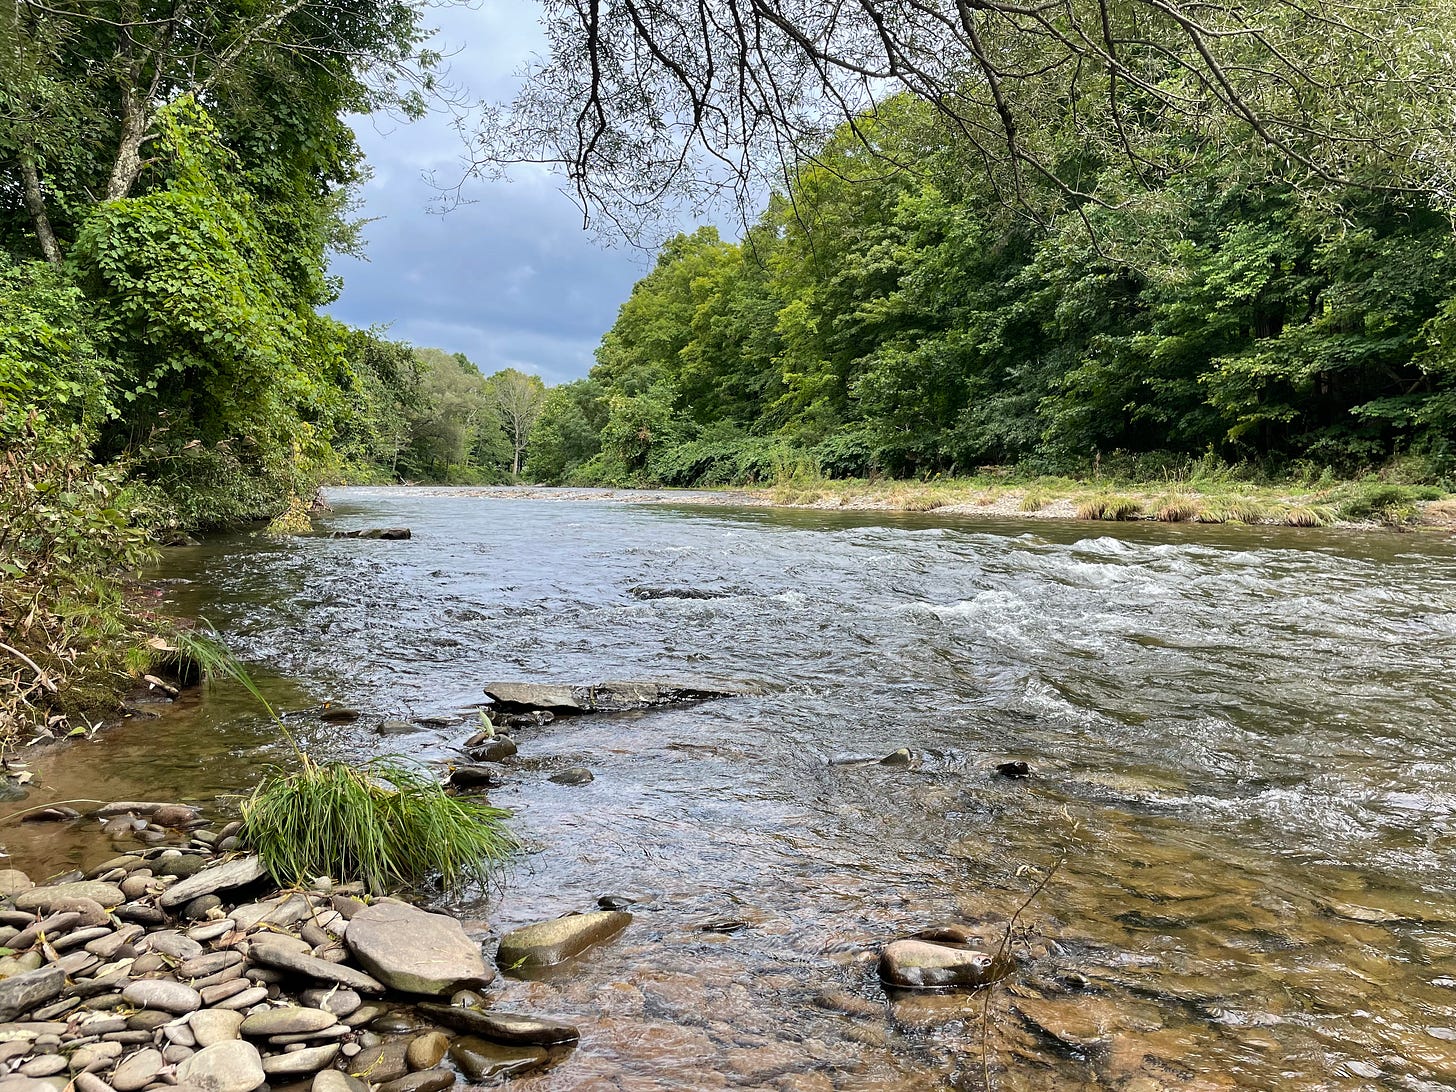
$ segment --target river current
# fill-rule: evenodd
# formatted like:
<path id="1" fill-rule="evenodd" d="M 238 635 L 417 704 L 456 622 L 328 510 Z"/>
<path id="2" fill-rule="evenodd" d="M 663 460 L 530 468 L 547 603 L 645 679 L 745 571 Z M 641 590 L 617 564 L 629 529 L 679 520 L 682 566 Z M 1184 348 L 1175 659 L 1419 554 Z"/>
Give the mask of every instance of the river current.
<path id="1" fill-rule="evenodd" d="M 169 554 L 163 573 L 174 609 L 204 616 L 255 671 L 312 750 L 325 758 L 397 753 L 428 761 L 456 757 L 491 681 L 683 680 L 742 692 L 741 696 L 642 714 L 575 718 L 517 732 L 520 753 L 491 802 L 509 808 L 530 851 L 460 912 L 499 931 L 623 895 L 637 899 L 635 923 L 617 940 L 544 980 L 500 980 L 493 1001 L 579 1021 L 584 1039 L 562 1063 L 514 1086 L 539 1090 L 762 1088 L 804 1090 L 1019 1089 L 1434 1089 L 1456 1085 L 1456 545 L 1442 536 L 1308 530 L 936 519 L 929 516 L 511 499 L 459 490 L 335 489 L 326 528 L 409 525 L 410 541 L 235 538 Z M 127 724 L 41 768 L 41 794 L 205 800 L 245 789 L 280 748 L 267 724 L 241 695 L 219 688 L 159 722 Z M 884 942 L 939 923 L 966 923 L 997 944 L 1015 912 L 1016 972 L 988 994 L 886 994 L 873 959 Z M 84 840 L 16 834 L 8 848 L 22 868 L 110 854 Z M 362 711 L 353 725 L 327 724 L 305 713 L 327 699 Z M 554 785 L 548 774 L 578 764 L 594 771 L 589 785 Z M 1010 781 L 994 766 L 1024 759 L 1034 776 Z M 379 736 L 384 718 L 415 720 L 414 732 Z M 724 918 L 747 926 L 730 934 L 701 928 Z M 864 762 L 904 748 L 908 764 Z"/>

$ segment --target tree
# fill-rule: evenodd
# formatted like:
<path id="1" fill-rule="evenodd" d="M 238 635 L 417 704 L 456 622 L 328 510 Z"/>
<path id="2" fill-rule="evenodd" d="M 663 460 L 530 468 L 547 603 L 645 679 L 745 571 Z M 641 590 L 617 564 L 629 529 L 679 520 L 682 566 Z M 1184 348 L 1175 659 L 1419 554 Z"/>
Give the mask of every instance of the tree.
<path id="1" fill-rule="evenodd" d="M 546 391 L 540 376 L 529 375 L 512 368 L 497 372 L 487 379 L 488 390 L 501 424 L 512 447 L 512 477 L 519 477 L 531 430 L 542 412 Z"/>
<path id="2" fill-rule="evenodd" d="M 0 185 L 0 242 L 15 250 L 25 221 L 41 254 L 54 265 L 92 205 L 129 196 L 165 180 L 165 162 L 151 153 L 168 109 L 185 98 L 204 104 L 259 197 L 268 201 L 307 199 L 316 209 L 332 186 L 350 185 L 359 178 L 358 152 L 341 112 L 364 112 L 394 104 L 416 111 L 430 55 L 420 51 L 419 7 L 411 0 L 232 0 L 201 5 L 185 0 L 0 0 L 0 162 L 20 185 Z"/>
<path id="3" fill-rule="evenodd" d="M 797 0 L 559 0 L 544 8 L 549 54 L 528 71 L 526 84 L 511 106 L 491 112 L 476 142 L 479 166 L 541 160 L 562 166 L 584 210 L 600 210 L 630 231 L 650 219 L 673 197 L 728 190 L 743 204 L 814 157 L 837 124 L 854 131 L 901 91 L 932 105 L 940 131 L 1008 198 L 1027 202 L 1051 192 L 1075 205 L 1093 195 L 1084 167 L 1114 158 L 1130 164 L 1145 185 L 1205 154 L 1252 140 L 1285 169 L 1324 185 L 1364 184 L 1451 193 L 1453 134 L 1449 123 L 1456 94 L 1447 45 L 1456 34 L 1456 15 L 1447 0 L 1424 0 L 1394 7 L 1355 0 L 1335 0 L 1312 10 L 1296 0 L 1237 0 L 1217 6 L 1191 0 L 865 0 L 846 5 Z M 1187 135 L 1174 147 L 1160 137 L 1171 122 Z M 887 157 L 879 171 L 915 161 Z"/>

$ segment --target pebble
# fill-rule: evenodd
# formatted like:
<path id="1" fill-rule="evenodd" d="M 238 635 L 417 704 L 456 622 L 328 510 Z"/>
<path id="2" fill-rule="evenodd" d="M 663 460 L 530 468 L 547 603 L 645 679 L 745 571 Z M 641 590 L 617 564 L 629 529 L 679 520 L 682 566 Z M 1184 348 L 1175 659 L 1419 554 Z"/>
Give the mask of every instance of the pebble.
<path id="1" fill-rule="evenodd" d="M 263 1062 L 264 1071 L 270 1076 L 283 1076 L 313 1073 L 330 1064 L 338 1054 L 338 1044 L 332 1043 L 316 1047 L 306 1048 L 265 1058 Z"/>
<path id="2" fill-rule="evenodd" d="M 157 1009 L 178 1014 L 188 1013 L 197 1010 L 203 1003 L 196 989 L 181 983 L 160 979 L 143 979 L 132 982 L 122 991 L 122 998 L 139 1008 Z"/>
<path id="3" fill-rule="evenodd" d="M 178 1084 L 196 1086 L 204 1092 L 250 1092 L 265 1081 L 266 1076 L 260 1055 L 254 1045 L 242 1040 L 227 1040 L 209 1046 L 185 1059 L 177 1069 Z"/>
<path id="4" fill-rule="evenodd" d="M 161 1052 L 155 1049 L 147 1049 L 135 1053 L 125 1059 L 112 1074 L 111 1083 L 116 1092 L 138 1092 L 152 1082 L 166 1064 Z"/>
<path id="5" fill-rule="evenodd" d="M 248 1016 L 241 1025 L 240 1030 L 244 1036 L 257 1037 L 304 1034 L 321 1031 L 335 1025 L 337 1021 L 336 1015 L 325 1010 L 298 1006 L 288 1006 L 268 1010 Z"/>
<path id="6" fill-rule="evenodd" d="M 239 1029 L 244 1020 L 244 1015 L 238 1011 L 222 1009 L 204 1009 L 192 1014 L 189 1019 L 189 1025 L 198 1045 L 205 1047 L 217 1042 L 239 1038 Z"/>

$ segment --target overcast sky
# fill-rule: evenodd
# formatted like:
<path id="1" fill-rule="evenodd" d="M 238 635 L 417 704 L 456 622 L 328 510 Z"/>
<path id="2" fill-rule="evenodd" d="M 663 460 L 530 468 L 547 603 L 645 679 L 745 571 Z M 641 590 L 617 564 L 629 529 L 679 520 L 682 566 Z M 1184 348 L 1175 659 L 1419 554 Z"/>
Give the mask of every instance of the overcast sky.
<path id="1" fill-rule="evenodd" d="M 538 374 L 550 385 L 583 376 L 591 365 L 593 350 L 635 282 L 649 269 L 650 257 L 623 244 L 609 250 L 582 228 L 579 211 L 559 189 L 558 178 L 523 168 L 508 182 L 471 181 L 464 192 L 473 201 L 441 216 L 428 211 L 438 195 L 421 175 L 434 170 L 443 179 L 459 178 L 463 143 L 443 115 L 406 125 L 364 118 L 355 127 L 374 175 L 363 191 L 362 216 L 379 218 L 365 228 L 368 261 L 337 257 L 331 270 L 344 278 L 342 295 L 329 311 L 354 326 L 387 325 L 390 338 L 467 354 L 487 375 L 506 366 Z M 484 0 L 476 6 L 439 8 L 429 11 L 454 81 L 465 86 L 473 99 L 508 100 L 514 91 L 513 76 L 540 45 L 536 4 L 516 0 Z"/>

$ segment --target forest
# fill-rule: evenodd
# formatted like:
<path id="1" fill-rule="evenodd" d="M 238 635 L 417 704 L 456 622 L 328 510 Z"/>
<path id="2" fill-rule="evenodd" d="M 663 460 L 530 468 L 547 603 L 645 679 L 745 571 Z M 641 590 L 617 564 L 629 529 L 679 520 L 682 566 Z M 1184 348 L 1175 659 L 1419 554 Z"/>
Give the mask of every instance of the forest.
<path id="1" fill-rule="evenodd" d="M 689 485 L 772 481 L 797 468 L 830 477 L 925 477 L 971 473 L 984 465 L 1083 478 L 1105 467 L 1156 479 L 1203 459 L 1268 477 L 1355 477 L 1384 469 L 1406 481 L 1439 481 L 1456 470 L 1456 258 L 1450 208 L 1418 195 L 1324 185 L 1273 163 L 1250 145 L 1210 149 L 1177 173 L 1154 172 L 1114 157 L 1089 161 L 1069 124 L 1059 171 L 1083 177 L 1087 199 L 1057 208 L 1052 191 L 1015 204 L 967 165 L 927 105 L 904 95 L 838 133 L 735 242 L 706 227 L 668 241 L 604 337 L 588 379 L 551 390 L 530 448 L 527 473 L 548 482 Z M 1170 147 L 1192 137 L 1174 130 L 1165 135 Z"/>

